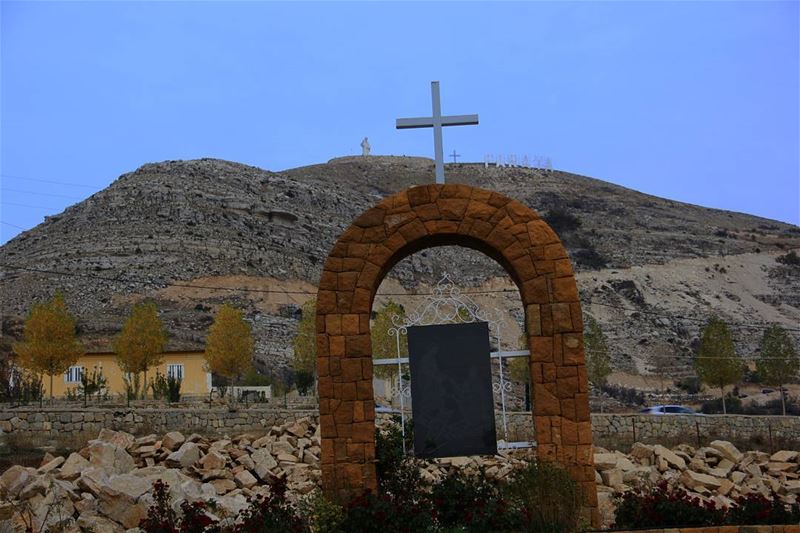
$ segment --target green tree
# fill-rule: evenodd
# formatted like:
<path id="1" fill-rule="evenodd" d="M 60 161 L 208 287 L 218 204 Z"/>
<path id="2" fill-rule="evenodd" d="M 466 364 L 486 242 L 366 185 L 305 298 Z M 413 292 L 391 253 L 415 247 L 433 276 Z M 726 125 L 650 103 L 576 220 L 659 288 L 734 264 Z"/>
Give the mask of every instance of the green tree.
<path id="1" fill-rule="evenodd" d="M 782 405 L 782 414 L 786 416 L 785 394 L 783 385 L 795 379 L 800 369 L 800 362 L 795 347 L 794 341 L 785 329 L 778 325 L 774 325 L 765 330 L 760 345 L 760 355 L 756 365 L 757 371 L 763 382 L 780 388 Z"/>
<path id="2" fill-rule="evenodd" d="M 48 375 L 50 379 L 50 395 L 53 399 L 53 376 L 66 372 L 68 368 L 76 363 L 78 358 L 86 352 L 75 334 L 75 320 L 67 308 L 62 294 L 58 291 L 49 302 L 36 304 L 31 311 L 24 325 L 23 340 L 13 345 L 14 351 L 19 357 L 20 366 L 38 375 Z"/>
<path id="3" fill-rule="evenodd" d="M 292 366 L 295 373 L 295 381 L 299 392 L 304 395 L 313 387 L 316 377 L 317 360 L 316 343 L 316 300 L 309 300 L 302 307 L 302 316 L 293 343 L 294 353 L 292 361 Z"/>
<path id="4" fill-rule="evenodd" d="M 208 370 L 213 373 L 224 377 L 233 383 L 238 383 L 241 377 L 251 367 L 255 348 L 255 344 L 250 325 L 244 319 L 242 311 L 224 303 L 218 311 L 210 328 L 206 341 L 205 357 Z"/>
<path id="5" fill-rule="evenodd" d="M 710 386 L 719 388 L 722 400 L 723 414 L 727 414 L 724 393 L 725 386 L 736 384 L 741 380 L 743 373 L 743 362 L 736 353 L 730 330 L 724 321 L 717 317 L 712 317 L 704 328 L 694 365 L 698 377 L 700 381 Z"/>
<path id="6" fill-rule="evenodd" d="M 584 336 L 584 345 L 588 380 L 594 387 L 599 388 L 606 384 L 608 377 L 612 370 L 610 357 L 608 351 L 608 347 L 607 340 L 599 324 L 593 317 L 587 315 Z"/>
<path id="7" fill-rule="evenodd" d="M 584 341 L 585 360 L 588 382 L 599 392 L 600 392 L 612 370 L 610 357 L 608 351 L 608 347 L 607 340 L 598 322 L 592 316 L 585 316 Z M 603 409 L 602 395 L 601 397 L 601 413 Z"/>
<path id="8" fill-rule="evenodd" d="M 131 374 L 143 373 L 144 379 L 142 394 L 146 398 L 148 385 L 147 380 L 147 370 L 163 363 L 163 352 L 167 342 L 167 334 L 158 315 L 156 304 L 152 302 L 145 302 L 134 306 L 120 333 L 114 341 L 113 346 L 120 368 L 125 372 Z"/>
<path id="9" fill-rule="evenodd" d="M 399 353 L 408 356 L 408 342 L 407 335 L 401 334 L 396 329 L 395 322 L 402 324 L 406 321 L 405 309 L 400 305 L 392 300 L 388 300 L 376 314 L 371 329 L 372 355 L 374 359 L 398 358 L 398 336 L 400 344 L 400 349 Z M 375 365 L 375 375 L 385 379 L 396 378 L 398 369 L 396 365 Z M 393 331 L 395 335 L 389 332 Z"/>

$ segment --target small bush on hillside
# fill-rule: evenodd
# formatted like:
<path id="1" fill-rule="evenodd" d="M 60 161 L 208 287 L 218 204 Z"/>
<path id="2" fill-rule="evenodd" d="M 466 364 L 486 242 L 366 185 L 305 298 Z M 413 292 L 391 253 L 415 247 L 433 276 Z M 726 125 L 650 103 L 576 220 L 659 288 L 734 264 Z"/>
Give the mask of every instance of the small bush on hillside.
<path id="1" fill-rule="evenodd" d="M 593 245 L 589 245 L 588 247 L 576 250 L 572 255 L 575 262 L 582 266 L 592 269 L 601 269 L 607 267 L 609 263 L 609 259 L 604 256 L 595 249 Z"/>
<path id="2" fill-rule="evenodd" d="M 676 382 L 676 386 L 684 391 L 688 394 L 698 394 L 701 389 L 701 385 L 697 377 L 687 377 Z"/>
<path id="3" fill-rule="evenodd" d="M 800 257 L 795 250 L 792 250 L 787 253 L 776 258 L 776 261 L 782 264 L 793 266 L 800 266 Z"/>
<path id="4" fill-rule="evenodd" d="M 740 414 L 744 413 L 741 399 L 731 393 L 727 393 L 725 400 L 725 403 L 727 414 Z M 700 411 L 704 414 L 723 414 L 722 398 L 716 398 L 702 403 Z"/>
<path id="5" fill-rule="evenodd" d="M 549 210 L 547 214 L 543 218 L 554 231 L 559 234 L 573 231 L 580 227 L 581 223 L 580 219 L 565 209 L 558 207 L 556 207 Z"/>
<path id="6" fill-rule="evenodd" d="M 783 415 L 781 399 L 777 398 L 776 399 L 770 400 L 761 405 L 749 404 L 743 407 L 742 414 L 751 415 Z M 786 400 L 786 416 L 796 416 L 800 415 L 800 404 L 790 396 L 787 395 Z"/>
<path id="7" fill-rule="evenodd" d="M 601 386 L 601 391 L 627 405 L 640 406 L 645 404 L 645 397 L 644 393 L 636 389 L 622 386 L 612 385 L 607 383 Z"/>

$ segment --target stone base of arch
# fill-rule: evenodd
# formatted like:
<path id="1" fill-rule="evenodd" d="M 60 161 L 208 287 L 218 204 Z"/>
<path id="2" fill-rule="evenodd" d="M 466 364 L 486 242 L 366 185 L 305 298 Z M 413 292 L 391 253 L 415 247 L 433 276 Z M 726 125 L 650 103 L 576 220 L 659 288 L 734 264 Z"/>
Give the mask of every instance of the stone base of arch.
<path id="1" fill-rule="evenodd" d="M 361 215 L 340 237 L 325 262 L 318 292 L 316 320 L 322 456 L 321 461 L 323 487 L 328 495 L 342 502 L 367 490 L 376 490 L 374 423 L 373 375 L 369 321 L 373 298 L 385 274 L 401 259 L 421 249 L 443 245 L 457 245 L 476 249 L 492 257 L 504 267 L 519 288 L 525 310 L 533 394 L 533 416 L 539 459 L 561 463 L 581 486 L 585 499 L 585 512 L 599 525 L 583 341 L 581 308 L 571 263 L 558 237 L 536 212 L 516 201 L 494 192 L 468 186 L 447 184 L 414 187 L 393 195 Z"/>

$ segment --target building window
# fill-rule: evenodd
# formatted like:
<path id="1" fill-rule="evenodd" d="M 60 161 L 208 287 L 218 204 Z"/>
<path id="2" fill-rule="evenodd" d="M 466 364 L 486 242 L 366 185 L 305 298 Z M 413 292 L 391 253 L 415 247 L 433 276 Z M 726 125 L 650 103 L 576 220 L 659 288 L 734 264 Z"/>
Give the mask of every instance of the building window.
<path id="1" fill-rule="evenodd" d="M 169 364 L 167 367 L 167 377 L 172 377 L 183 381 L 184 373 L 184 364 Z"/>
<path id="2" fill-rule="evenodd" d="M 84 370 L 82 366 L 72 366 L 65 372 L 65 383 L 81 383 L 81 379 Z"/>

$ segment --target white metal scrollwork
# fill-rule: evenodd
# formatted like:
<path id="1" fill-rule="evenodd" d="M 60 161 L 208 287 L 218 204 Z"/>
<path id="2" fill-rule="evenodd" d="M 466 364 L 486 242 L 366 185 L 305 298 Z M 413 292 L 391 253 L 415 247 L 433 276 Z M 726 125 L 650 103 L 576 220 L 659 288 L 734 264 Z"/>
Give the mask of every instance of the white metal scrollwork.
<path id="1" fill-rule="evenodd" d="M 506 394 L 512 390 L 511 383 L 504 377 L 503 359 L 513 357 L 528 357 L 528 351 L 501 351 L 501 329 L 504 324 L 504 314 L 498 309 L 484 310 L 456 286 L 446 272 L 434 289 L 432 294 L 426 297 L 422 304 L 404 317 L 397 315 L 392 316 L 392 326 L 387 330 L 388 334 L 396 339 L 396 359 L 375 360 L 374 364 L 378 365 L 397 364 L 397 388 L 395 395 L 399 399 L 404 452 L 406 451 L 405 440 L 406 400 L 412 396 L 408 381 L 403 379 L 403 365 L 408 365 L 408 358 L 401 353 L 401 335 L 407 335 L 408 327 L 453 323 L 487 322 L 490 330 L 490 340 L 497 350 L 489 355 L 493 359 L 497 359 L 498 367 L 498 382 L 493 383 L 493 390 L 500 395 L 503 427 L 503 441 L 506 447 L 526 447 L 531 443 L 508 443 L 508 425 L 506 409 Z"/>

